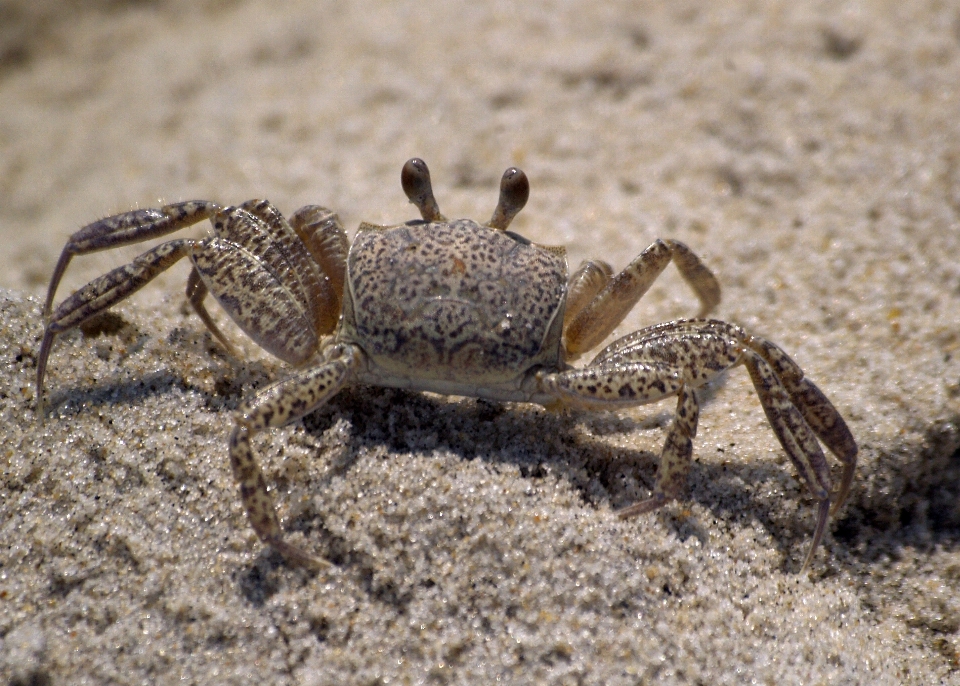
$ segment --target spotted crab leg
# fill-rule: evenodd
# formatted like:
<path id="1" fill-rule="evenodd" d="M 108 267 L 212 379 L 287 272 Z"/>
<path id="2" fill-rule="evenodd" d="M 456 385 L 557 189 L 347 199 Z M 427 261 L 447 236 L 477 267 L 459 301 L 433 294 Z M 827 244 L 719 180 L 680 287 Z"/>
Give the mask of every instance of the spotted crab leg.
<path id="1" fill-rule="evenodd" d="M 361 352 L 354 347 L 337 345 L 327 349 L 323 363 L 263 389 L 239 408 L 235 415 L 236 425 L 229 441 L 229 453 L 234 476 L 239 484 L 241 497 L 250 523 L 260 539 L 282 554 L 285 559 L 292 564 L 314 569 L 329 567 L 330 562 L 311 555 L 285 540 L 277 517 L 275 501 L 269 491 L 252 444 L 253 437 L 270 427 L 280 427 L 315 410 L 352 382 L 361 365 Z"/>
<path id="2" fill-rule="evenodd" d="M 660 469 L 651 497 L 619 512 L 623 518 L 655 510 L 681 494 L 692 463 L 692 440 L 696 434 L 699 409 L 695 390 L 728 369 L 744 363 L 748 370 L 773 431 L 813 495 L 820 501 L 814 538 L 801 570 L 807 569 L 826 529 L 832 502 L 842 503 L 848 492 L 856 462 L 857 446 L 842 417 L 813 383 L 806 380 L 798 366 L 777 347 L 730 324 L 713 320 L 684 320 L 652 326 L 619 339 L 606 348 L 585 368 L 539 375 L 540 387 L 562 405 L 595 409 L 608 409 L 645 404 L 673 395 L 678 395 L 677 409 L 661 453 Z M 831 495 L 830 468 L 816 437 L 820 438 L 845 466 L 838 493 Z"/>
<path id="3" fill-rule="evenodd" d="M 214 202 L 196 200 L 167 205 L 158 209 L 145 209 L 132 211 L 105 218 L 84 227 L 73 234 L 63 248 L 49 285 L 43 312 L 44 318 L 49 317 L 56 292 L 63 275 L 73 257 L 159 238 L 207 219 L 220 209 Z"/>
<path id="4" fill-rule="evenodd" d="M 141 288 L 158 275 L 189 254 L 196 241 L 187 239 L 166 242 L 140 255 L 131 263 L 117 268 L 87 284 L 61 303 L 48 319 L 37 359 L 37 416 L 43 418 L 43 383 L 48 359 L 56 336 L 78 326 L 88 319 L 107 309 Z"/>
<path id="5" fill-rule="evenodd" d="M 563 342 L 570 360 L 598 346 L 621 322 L 671 261 L 675 263 L 683 277 L 695 291 L 701 303 L 700 317 L 706 315 L 720 303 L 720 287 L 716 278 L 689 247 L 679 241 L 658 239 L 617 275 L 611 277 L 608 264 L 597 261 L 585 263 L 570 279 L 573 306 L 568 308 L 565 316 Z"/>
<path id="6" fill-rule="evenodd" d="M 47 363 L 56 336 L 122 301 L 184 257 L 190 257 L 193 266 L 187 284 L 187 297 L 200 319 L 229 352 L 233 349 L 208 312 L 203 301 L 211 293 L 231 318 L 262 348 L 290 364 L 301 365 L 313 357 L 323 336 L 332 332 L 339 318 L 347 251 L 346 236 L 335 214 L 324 208 L 308 206 L 295 213 L 292 227 L 274 206 L 264 200 L 251 200 L 238 206 L 219 209 L 213 203 L 187 202 L 157 210 L 141 210 L 98 221 L 77 232 L 63 252 L 49 290 L 48 301 L 53 298 L 59 280 L 72 255 L 153 238 L 209 217 L 216 235 L 207 238 L 171 240 L 144 253 L 131 262 L 97 278 L 60 303 L 48 319 L 37 363 L 38 415 L 42 417 L 42 389 Z"/>
<path id="7" fill-rule="evenodd" d="M 814 496 L 819 502 L 817 522 L 810 548 L 801 568 L 801 573 L 809 566 L 825 531 L 829 516 L 831 496 L 831 484 L 828 464 L 816 438 L 798 409 L 792 402 L 782 382 L 769 364 L 753 351 L 744 351 L 743 358 L 767 418 L 782 447 Z"/>
<path id="8" fill-rule="evenodd" d="M 806 422 L 817 436 L 844 465 L 841 482 L 832 499 L 831 515 L 835 515 L 849 494 L 857 462 L 858 447 L 849 429 L 837 410 L 816 385 L 804 376 L 803 371 L 785 352 L 773 343 L 755 336 L 749 336 L 746 343 L 767 362 L 781 381 L 793 404 L 800 412 Z"/>

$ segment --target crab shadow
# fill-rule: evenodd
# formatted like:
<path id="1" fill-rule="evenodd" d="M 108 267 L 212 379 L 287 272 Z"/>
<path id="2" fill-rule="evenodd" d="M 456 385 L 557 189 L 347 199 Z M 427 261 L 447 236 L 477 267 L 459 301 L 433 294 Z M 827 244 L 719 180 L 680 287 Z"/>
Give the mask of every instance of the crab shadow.
<path id="1" fill-rule="evenodd" d="M 861 445 L 862 460 L 871 464 L 870 471 L 860 481 L 834 528 L 834 539 L 841 544 L 852 565 L 866 569 L 880 560 L 898 561 L 909 549 L 913 554 L 960 550 L 960 423 L 960 415 L 936 423 L 926 429 L 919 451 L 914 445 Z"/>
<path id="2" fill-rule="evenodd" d="M 215 372 L 215 379 L 212 390 L 198 386 L 176 371 L 160 370 L 130 379 L 106 378 L 97 382 L 45 391 L 44 412 L 43 421 L 61 419 L 87 408 L 130 406 L 135 407 L 150 399 L 173 393 L 195 393 L 200 396 L 205 407 L 212 411 L 228 411 L 236 409 L 245 398 L 242 389 L 249 384 L 249 379 L 257 379 L 260 383 L 254 382 L 256 387 L 261 387 L 274 378 L 271 365 L 252 363 L 245 366 L 242 373 L 238 374 L 228 369 Z"/>
<path id="3" fill-rule="evenodd" d="M 168 344 L 177 346 L 181 354 L 195 356 L 210 373 L 212 384 L 194 383 L 191 374 L 175 365 L 145 374 L 132 376 L 123 370 L 126 361 L 146 354 L 143 343 L 150 336 L 140 333 L 133 325 L 123 324 L 128 332 L 128 338 L 135 338 L 135 344 L 125 347 L 124 354 L 114 354 L 119 370 L 93 382 L 57 382 L 53 362 L 49 365 L 44 391 L 44 421 L 74 414 L 84 408 L 139 406 L 146 400 L 174 393 L 192 393 L 199 396 L 204 407 L 212 412 L 235 410 L 248 394 L 289 373 L 271 360 L 246 360 L 241 363 L 230 358 L 215 344 L 208 333 L 185 327 L 177 327 L 165 338 Z M 96 337 L 72 331 L 62 336 L 61 346 L 86 355 L 94 354 L 87 339 Z"/>
<path id="4" fill-rule="evenodd" d="M 103 380 L 90 385 L 62 388 L 51 392 L 47 391 L 44 403 L 44 421 L 57 420 L 78 412 L 83 408 L 93 408 L 128 405 L 134 406 L 149 398 L 167 394 L 173 391 L 186 391 L 189 387 L 178 374 L 164 370 L 160 370 L 132 380 L 119 382 L 113 379 Z"/>
<path id="5" fill-rule="evenodd" d="M 673 399 L 647 406 L 648 413 L 578 412 L 554 414 L 536 406 L 471 399 L 453 400 L 439 396 L 386 388 L 358 387 L 345 389 L 322 408 L 303 419 L 305 430 L 318 439 L 342 419 L 349 425 L 349 448 L 335 470 L 339 474 L 350 471 L 367 449 L 383 449 L 402 454 L 452 453 L 467 461 L 482 460 L 487 464 L 516 467 L 517 478 L 535 481 L 550 477 L 564 481 L 579 493 L 585 507 L 620 509 L 648 496 L 656 480 L 660 447 L 673 416 Z M 686 501 L 696 502 L 718 519 L 746 524 L 757 522 L 771 534 L 787 570 L 798 566 L 814 528 L 815 501 L 801 488 L 799 495 L 812 513 L 798 522 L 778 515 L 778 508 L 761 495 L 757 485 L 777 481 L 789 466 L 777 463 L 742 465 L 733 461 L 699 460 L 696 441 L 688 492 L 679 500 L 646 517 L 658 517 L 680 541 L 693 536 L 706 546 L 709 539 L 708 523 L 682 513 Z M 315 535 L 321 526 L 315 513 L 304 513 L 299 520 L 289 521 L 288 527 Z M 615 444 L 640 432 L 649 432 L 657 452 Z M 708 412 L 712 399 L 725 383 L 725 376 L 699 392 L 703 410 Z M 780 448 L 771 430 L 771 444 Z M 329 541 L 338 550 L 343 542 Z"/>

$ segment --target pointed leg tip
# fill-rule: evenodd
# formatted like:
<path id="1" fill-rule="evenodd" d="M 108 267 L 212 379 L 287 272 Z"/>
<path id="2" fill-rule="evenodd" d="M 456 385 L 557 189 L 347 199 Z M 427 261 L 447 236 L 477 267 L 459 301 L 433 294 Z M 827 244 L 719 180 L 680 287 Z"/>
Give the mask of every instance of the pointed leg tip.
<path id="1" fill-rule="evenodd" d="M 43 427 L 45 416 L 45 406 L 43 394 L 43 371 L 41 370 L 36 381 L 35 415 L 35 416 L 39 425 Z"/>
<path id="2" fill-rule="evenodd" d="M 833 505 L 830 511 L 831 516 L 836 515 L 846 500 L 851 489 L 856 467 L 856 462 L 845 464 L 840 484 L 835 495 Z"/>
<path id="3" fill-rule="evenodd" d="M 305 551 L 283 539 L 274 539 L 268 541 L 269 545 L 281 555 L 288 564 L 315 572 L 319 572 L 327 570 L 333 567 L 332 563 L 324 559 L 311 555 Z"/>
<path id="4" fill-rule="evenodd" d="M 651 512 L 663 506 L 671 499 L 663 494 L 658 494 L 632 505 L 621 509 L 615 512 L 620 520 L 625 520 L 643 514 Z"/>
<path id="5" fill-rule="evenodd" d="M 818 508 L 818 518 L 813 540 L 811 543 L 810 548 L 798 574 L 804 574 L 810 567 L 816 552 L 821 542 L 826 529 L 830 514 L 830 502 L 829 498 L 822 499 Z"/>

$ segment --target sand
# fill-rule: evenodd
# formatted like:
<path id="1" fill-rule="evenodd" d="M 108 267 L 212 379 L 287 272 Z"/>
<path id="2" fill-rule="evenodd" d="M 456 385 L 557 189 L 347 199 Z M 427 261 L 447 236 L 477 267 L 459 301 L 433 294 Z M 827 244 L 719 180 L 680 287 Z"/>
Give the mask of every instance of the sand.
<path id="1" fill-rule="evenodd" d="M 221 2 L 6 3 L 0 10 L 0 463 L 0 680 L 10 684 L 113 683 L 960 684 L 960 17 L 949 3 L 455 3 Z M 287 214 L 310 202 L 336 208 L 347 227 L 414 217 L 399 187 L 399 167 L 414 154 L 429 161 L 441 209 L 452 216 L 489 217 L 502 169 L 518 164 L 532 180 L 532 199 L 513 227 L 536 242 L 567 245 L 571 264 L 596 255 L 620 268 L 659 236 L 685 240 L 715 271 L 725 291 L 717 315 L 777 342 L 797 360 L 844 414 L 861 447 L 856 483 L 808 573 L 797 574 L 813 532 L 815 503 L 779 447 L 742 367 L 706 388 L 688 499 L 627 522 L 613 512 L 648 495 L 673 402 L 612 413 L 550 414 L 539 408 L 364 387 L 349 389 L 305 420 L 263 435 L 256 443 L 291 537 L 334 563 L 319 575 L 292 568 L 257 540 L 245 519 L 225 455 L 232 411 L 246 396 L 289 371 L 230 328 L 245 361 L 227 357 L 184 303 L 185 263 L 170 270 L 95 326 L 61 336 L 50 361 L 44 423 L 36 417 L 34 379 L 46 283 L 69 233 L 100 216 L 196 197 L 229 204 L 266 196 Z M 614 335 L 695 313 L 695 299 L 671 267 Z M 143 250 L 135 246 L 75 259 L 57 299 Z M 202 224 L 181 235 L 206 235 Z"/>

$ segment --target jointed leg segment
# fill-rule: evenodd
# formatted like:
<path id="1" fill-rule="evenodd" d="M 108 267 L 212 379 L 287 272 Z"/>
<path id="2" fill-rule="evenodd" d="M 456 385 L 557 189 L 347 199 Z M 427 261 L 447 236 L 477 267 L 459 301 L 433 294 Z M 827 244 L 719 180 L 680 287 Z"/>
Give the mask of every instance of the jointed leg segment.
<path id="1" fill-rule="evenodd" d="M 683 320 L 652 326 L 619 339 L 602 351 L 588 367 L 540 376 L 541 388 L 564 405 L 600 409 L 646 404 L 674 394 L 678 396 L 677 411 L 662 448 L 660 468 L 651 498 L 620 511 L 622 518 L 654 510 L 681 494 L 692 463 L 692 440 L 696 434 L 699 411 L 695 389 L 727 369 L 744 364 L 748 370 L 773 431 L 811 492 L 820 502 L 814 538 L 802 568 L 807 568 L 824 533 L 830 512 L 836 512 L 848 494 L 856 464 L 857 446 L 842 417 L 813 383 L 803 377 L 803 372 L 780 348 L 733 325 L 713 320 Z M 818 436 L 843 464 L 843 475 L 837 493 L 831 493 L 830 468 L 818 441 Z"/>
<path id="2" fill-rule="evenodd" d="M 633 505 L 622 509 L 618 513 L 619 517 L 624 519 L 652 511 L 681 496 L 686 486 L 686 480 L 692 466 L 693 439 L 696 435 L 699 413 L 699 405 L 695 390 L 683 386 L 679 392 L 676 413 L 667 435 L 661 454 L 657 480 L 651 497 Z"/>
<path id="3" fill-rule="evenodd" d="M 295 213 L 291 224 L 267 201 L 255 200 L 224 209 L 211 202 L 195 201 L 166 206 L 158 210 L 138 210 L 100 220 L 75 233 L 64 248 L 50 284 L 44 313 L 47 323 L 37 365 L 38 413 L 42 415 L 42 389 L 46 365 L 55 337 L 120 302 L 186 256 L 194 263 L 187 281 L 186 295 L 194 310 L 215 337 L 232 353 L 232 347 L 207 311 L 203 300 L 212 293 L 232 318 L 265 349 L 296 365 L 316 355 L 321 337 L 333 331 L 339 316 L 348 247 L 346 236 L 335 214 L 321 207 L 308 206 Z M 273 546 L 292 562 L 318 568 L 325 563 L 284 541 L 272 500 L 251 446 L 251 438 L 266 428 L 279 426 L 308 413 L 325 402 L 349 382 L 359 363 L 359 352 L 349 347 L 328 348 L 320 365 L 264 389 L 239 409 L 230 443 L 231 462 L 251 524 L 261 539 Z M 216 235 L 200 240 L 180 239 L 164 243 L 85 285 L 50 312 L 57 287 L 73 256 L 161 237 L 209 218 Z"/>
<path id="4" fill-rule="evenodd" d="M 51 279 L 43 312 L 45 319 L 49 316 L 58 286 L 72 257 L 159 238 L 207 219 L 219 210 L 219 206 L 209 201 L 188 201 L 164 206 L 159 209 L 148 209 L 131 211 L 103 219 L 88 225 L 73 234 L 63 249 Z"/>
<path id="5" fill-rule="evenodd" d="M 349 383 L 360 364 L 360 352 L 346 346 L 331 349 L 326 362 L 268 387 L 243 404 L 236 413 L 236 426 L 230 440 L 230 459 L 234 475 L 239 484 L 241 497 L 250 522 L 261 540 L 272 546 L 293 564 L 317 569 L 330 565 L 326 561 L 306 553 L 284 539 L 276 513 L 275 502 L 268 490 L 251 443 L 253 437 L 267 428 L 282 426 L 317 409 Z"/>
<path id="6" fill-rule="evenodd" d="M 45 370 L 54 339 L 58 334 L 76 327 L 91 317 L 102 312 L 141 288 L 151 280 L 190 253 L 195 241 L 184 239 L 165 243 L 137 257 L 132 263 L 119 267 L 87 284 L 60 304 L 47 323 L 37 359 L 37 381 L 38 415 L 42 416 L 42 392 Z M 50 298 L 55 290 L 52 284 Z"/>
<path id="7" fill-rule="evenodd" d="M 210 332 L 220 343 L 231 357 L 237 357 L 236 350 L 220 329 L 207 310 L 204 302 L 209 290 L 196 268 L 192 268 L 189 276 L 186 289 L 186 296 L 194 311 Z"/>
<path id="8" fill-rule="evenodd" d="M 107 310 L 139 289 L 182 258 L 189 257 L 194 264 L 187 283 L 187 297 L 199 318 L 231 354 L 234 350 L 204 306 L 205 297 L 212 293 L 230 316 L 261 348 L 292 364 L 302 364 L 316 353 L 321 336 L 332 332 L 339 316 L 347 252 L 346 236 L 335 214 L 316 206 L 303 207 L 295 216 L 293 228 L 267 200 L 252 200 L 235 207 L 221 208 L 213 202 L 191 201 L 148 210 L 128 212 L 94 222 L 75 233 L 64 248 L 51 281 L 45 306 L 46 329 L 37 360 L 38 413 L 42 416 L 42 389 L 47 362 L 56 336 Z M 216 235 L 207 238 L 171 240 L 143 253 L 131 262 L 91 281 L 50 311 L 60 280 L 73 256 L 157 238 L 206 219 L 210 219 Z"/>
<path id="9" fill-rule="evenodd" d="M 658 239 L 616 276 L 610 277 L 612 271 L 607 264 L 599 261 L 584 263 L 570 279 L 571 298 L 565 316 L 563 340 L 568 359 L 572 359 L 596 347 L 617 327 L 671 261 L 675 263 L 686 281 L 690 284 L 701 302 L 700 317 L 705 316 L 720 302 L 720 287 L 714 275 L 686 245 L 678 241 Z"/>
<path id="10" fill-rule="evenodd" d="M 786 353 L 773 343 L 750 335 L 746 342 L 760 357 L 768 363 L 782 383 L 792 403 L 800 412 L 805 422 L 828 448 L 844 465 L 841 482 L 833 499 L 831 514 L 835 514 L 849 493 L 855 471 L 858 448 L 855 440 L 841 416 L 819 388 L 803 375 L 803 371 Z"/>

